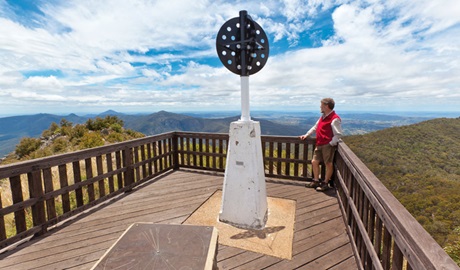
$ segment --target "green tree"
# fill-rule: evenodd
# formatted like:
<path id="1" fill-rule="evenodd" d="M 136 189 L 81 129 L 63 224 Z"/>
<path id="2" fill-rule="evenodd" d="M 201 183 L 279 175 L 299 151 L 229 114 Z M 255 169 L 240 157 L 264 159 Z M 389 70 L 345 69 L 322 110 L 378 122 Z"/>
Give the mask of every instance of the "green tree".
<path id="1" fill-rule="evenodd" d="M 64 152 L 66 151 L 69 145 L 68 141 L 66 138 L 60 137 L 53 141 L 52 147 L 52 151 L 55 153 Z"/>
<path id="2" fill-rule="evenodd" d="M 104 145 L 104 141 L 102 137 L 99 133 L 93 132 L 89 132 L 91 133 L 87 133 L 81 138 L 80 145 L 80 146 L 82 149 L 91 148 Z"/>
<path id="3" fill-rule="evenodd" d="M 52 134 L 53 134 L 59 130 L 59 125 L 57 123 L 53 122 L 52 122 L 50 126 L 49 130 L 51 133 Z"/>
<path id="4" fill-rule="evenodd" d="M 97 117 L 94 119 L 89 119 L 86 123 L 86 127 L 90 130 L 95 131 L 99 131 L 103 129 L 111 127 L 112 125 L 117 124 L 121 126 L 125 125 L 124 124 L 123 120 L 122 120 L 115 116 L 107 116 L 104 118 Z"/>
<path id="5" fill-rule="evenodd" d="M 72 124 L 74 123 L 70 122 L 64 118 L 62 120 L 61 118 L 60 125 L 62 127 L 71 127 L 74 125 Z"/>
<path id="6" fill-rule="evenodd" d="M 72 132 L 71 137 L 74 138 L 82 138 L 88 131 L 85 125 L 79 124 L 72 129 Z"/>
<path id="7" fill-rule="evenodd" d="M 22 139 L 21 139 L 20 143 L 16 146 L 15 153 L 20 157 L 18 158 L 22 158 L 26 156 L 39 149 L 41 144 L 41 143 L 40 139 L 26 137 Z"/>

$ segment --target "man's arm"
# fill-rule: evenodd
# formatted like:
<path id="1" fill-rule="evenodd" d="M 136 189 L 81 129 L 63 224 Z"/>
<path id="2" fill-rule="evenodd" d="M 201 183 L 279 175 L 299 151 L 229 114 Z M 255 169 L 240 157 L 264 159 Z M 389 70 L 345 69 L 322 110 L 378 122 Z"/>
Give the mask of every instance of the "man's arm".
<path id="1" fill-rule="evenodd" d="M 319 120 L 315 123 L 315 125 L 305 134 L 298 137 L 302 140 L 304 140 L 305 139 L 315 132 L 317 128 Z"/>
<path id="2" fill-rule="evenodd" d="M 343 135 L 343 131 L 341 125 L 341 120 L 338 118 L 337 118 L 333 120 L 331 124 L 333 133 L 333 137 L 330 143 L 329 144 L 333 146 L 337 145 L 340 139 Z"/>

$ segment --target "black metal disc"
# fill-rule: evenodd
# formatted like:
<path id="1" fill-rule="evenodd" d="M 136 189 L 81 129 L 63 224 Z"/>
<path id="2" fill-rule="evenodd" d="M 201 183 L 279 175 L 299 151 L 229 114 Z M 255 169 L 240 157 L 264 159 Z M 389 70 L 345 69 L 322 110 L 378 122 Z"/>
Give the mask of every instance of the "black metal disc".
<path id="1" fill-rule="evenodd" d="M 216 48 L 219 58 L 225 67 L 234 73 L 243 76 L 248 76 L 256 73 L 262 69 L 268 60 L 269 50 L 268 38 L 263 30 L 255 21 L 247 20 L 247 23 L 245 31 L 245 37 L 241 38 L 240 23 L 240 18 L 236 17 L 229 20 L 221 27 L 217 35 L 216 42 Z M 242 50 L 245 50 L 245 54 L 246 74 L 242 74 Z"/>

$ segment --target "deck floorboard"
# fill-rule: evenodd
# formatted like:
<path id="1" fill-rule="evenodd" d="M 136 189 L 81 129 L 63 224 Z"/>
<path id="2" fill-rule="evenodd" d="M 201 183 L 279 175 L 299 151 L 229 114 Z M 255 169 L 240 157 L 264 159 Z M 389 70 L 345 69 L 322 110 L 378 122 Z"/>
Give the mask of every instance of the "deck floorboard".
<path id="1" fill-rule="evenodd" d="M 90 269 L 132 223 L 139 222 L 149 222 L 171 224 L 181 224 L 217 190 L 222 189 L 223 174 L 205 173 L 182 170 L 178 170 L 153 179 L 137 187 L 133 191 L 121 195 L 103 204 L 92 208 L 76 217 L 57 226 L 44 235 L 34 238 L 10 251 L 0 254 L 0 269 L 71 269 L 75 270 Z M 219 269 L 357 269 L 356 263 L 334 191 L 323 193 L 305 187 L 299 182 L 274 179 L 267 179 L 267 196 L 296 200 L 296 213 L 293 244 L 293 260 L 285 260 L 262 254 L 219 244 L 217 259 Z"/>

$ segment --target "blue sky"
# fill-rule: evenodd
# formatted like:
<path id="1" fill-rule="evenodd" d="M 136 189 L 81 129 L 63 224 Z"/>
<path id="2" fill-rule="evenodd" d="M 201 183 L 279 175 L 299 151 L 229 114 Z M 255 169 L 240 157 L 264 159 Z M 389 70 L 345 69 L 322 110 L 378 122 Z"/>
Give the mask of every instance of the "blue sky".
<path id="1" fill-rule="evenodd" d="M 380 0 L 358 1 L 332 0 L 260 1 L 104 0 L 0 0 L 0 115 L 40 113 L 77 113 L 100 112 L 111 109 L 121 112 L 192 111 L 240 110 L 240 78 L 226 69 L 219 61 L 215 46 L 217 32 L 224 23 L 244 10 L 264 29 L 269 39 L 270 55 L 264 69 L 250 77 L 250 110 L 315 111 L 319 110 L 319 99 L 332 96 L 336 101 L 336 110 L 372 111 L 460 111 L 460 5 L 454 0 Z"/>

